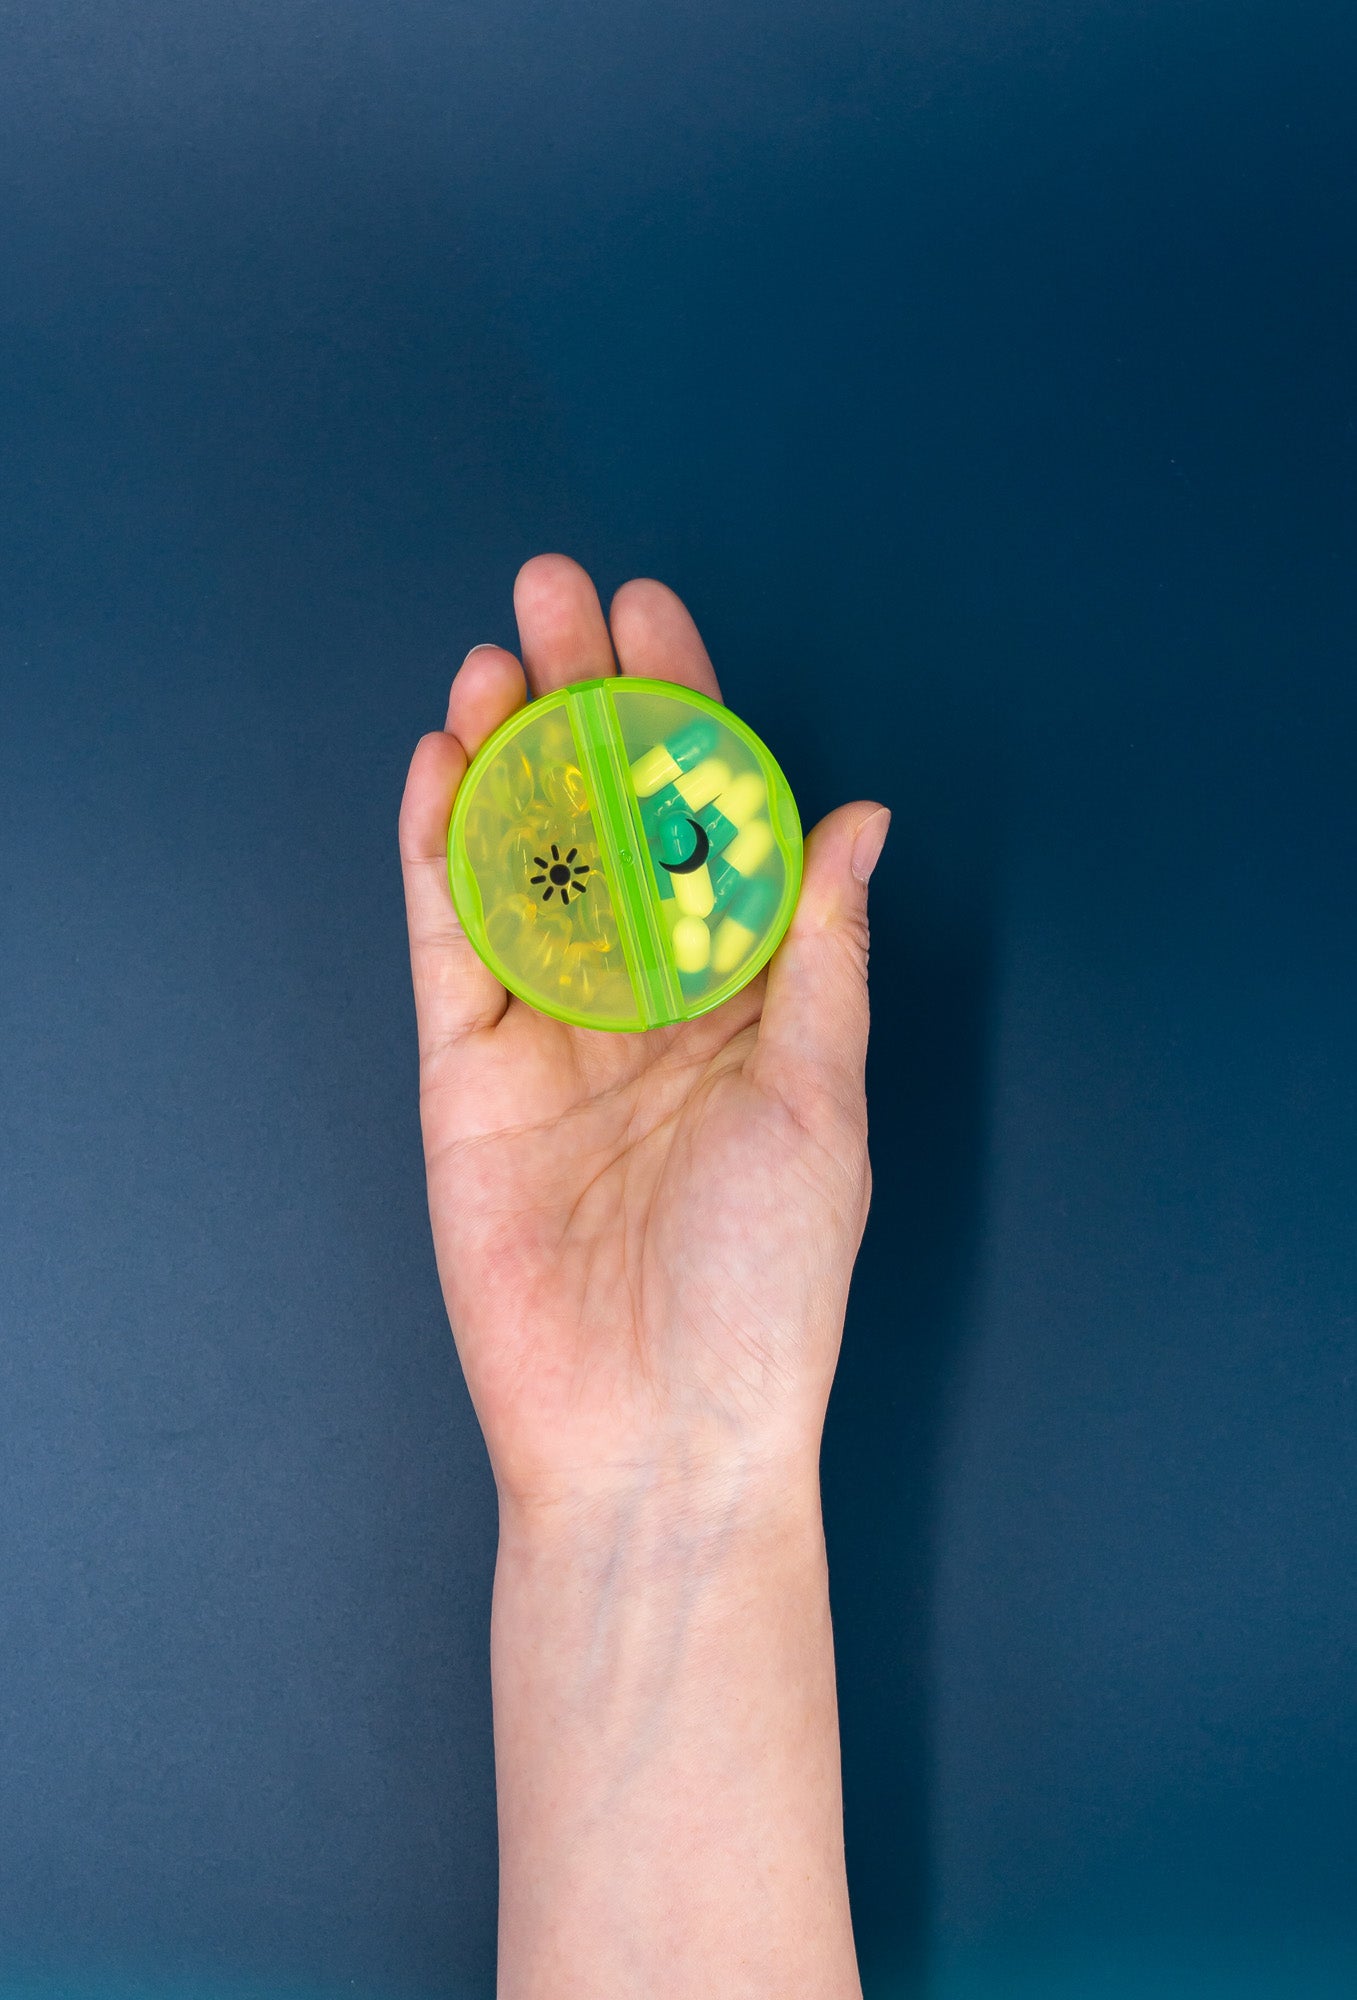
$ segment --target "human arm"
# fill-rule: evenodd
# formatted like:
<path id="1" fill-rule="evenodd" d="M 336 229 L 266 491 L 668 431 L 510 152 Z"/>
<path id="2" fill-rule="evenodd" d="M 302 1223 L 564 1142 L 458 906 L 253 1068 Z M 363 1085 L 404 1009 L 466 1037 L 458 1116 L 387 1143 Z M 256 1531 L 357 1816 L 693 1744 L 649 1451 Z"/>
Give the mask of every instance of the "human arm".
<path id="1" fill-rule="evenodd" d="M 617 667 L 718 692 L 706 651 L 679 599 L 648 579 L 622 587 L 605 622 L 590 580 L 564 557 L 526 564 L 514 591 L 524 662 L 495 647 L 474 650 L 453 683 L 446 730 L 422 739 L 412 764 L 400 821 L 421 1053 L 421 1107 L 436 1253 L 458 1348 L 487 1441 L 501 1506 L 491 1649 L 501 1850 L 500 2000 L 850 1998 L 859 1994 L 844 1878 L 836 1706 L 817 1474 L 819 1438 L 869 1192 L 862 1076 L 867 1026 L 865 887 L 887 820 L 871 803 L 842 808 L 813 832 L 794 926 L 765 974 L 717 1010 L 681 1027 L 623 1036 L 567 1028 L 508 998 L 462 937 L 447 894 L 442 842 L 465 761 L 525 695 Z"/>

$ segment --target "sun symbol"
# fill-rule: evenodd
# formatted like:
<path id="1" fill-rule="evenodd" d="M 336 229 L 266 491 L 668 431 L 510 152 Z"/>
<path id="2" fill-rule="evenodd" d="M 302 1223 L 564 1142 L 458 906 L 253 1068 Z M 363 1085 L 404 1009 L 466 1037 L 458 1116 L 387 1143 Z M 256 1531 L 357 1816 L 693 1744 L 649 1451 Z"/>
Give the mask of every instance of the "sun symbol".
<path id="1" fill-rule="evenodd" d="M 543 872 L 530 878 L 533 885 L 544 884 L 541 901 L 548 902 L 557 891 L 562 903 L 568 905 L 572 893 L 577 897 L 585 893 L 587 885 L 581 878 L 589 872 L 588 864 L 575 862 L 578 848 L 572 847 L 562 860 L 557 844 L 550 846 L 550 861 L 543 857 L 533 856 L 534 862 Z"/>

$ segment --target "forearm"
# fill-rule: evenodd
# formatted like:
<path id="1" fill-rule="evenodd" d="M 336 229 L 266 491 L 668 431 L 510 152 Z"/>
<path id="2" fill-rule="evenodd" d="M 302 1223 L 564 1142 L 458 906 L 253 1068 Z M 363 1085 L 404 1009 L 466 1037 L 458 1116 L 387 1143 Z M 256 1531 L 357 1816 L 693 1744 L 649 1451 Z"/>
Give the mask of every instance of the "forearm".
<path id="1" fill-rule="evenodd" d="M 819 2000 L 860 2000 L 843 1862 L 841 1789 L 834 1667 L 818 1487 L 813 1460 L 792 1474 L 729 1475 L 698 1490 L 680 1481 L 639 1482 L 630 1496 L 547 1519 L 503 1507 L 491 1633 L 500 1842 L 500 2000 Z"/>

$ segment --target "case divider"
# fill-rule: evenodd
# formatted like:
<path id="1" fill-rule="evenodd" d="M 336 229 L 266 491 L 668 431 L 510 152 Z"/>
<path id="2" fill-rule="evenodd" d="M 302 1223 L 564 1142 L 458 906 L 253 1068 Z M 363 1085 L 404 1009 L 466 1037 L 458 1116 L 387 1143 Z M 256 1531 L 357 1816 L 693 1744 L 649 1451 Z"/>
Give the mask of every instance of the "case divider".
<path id="1" fill-rule="evenodd" d="M 570 685 L 566 689 L 568 713 L 600 838 L 606 844 L 609 881 L 624 955 L 645 1027 L 675 1022 L 683 1017 L 682 994 L 655 906 L 640 808 L 629 779 L 629 767 L 607 680 Z"/>

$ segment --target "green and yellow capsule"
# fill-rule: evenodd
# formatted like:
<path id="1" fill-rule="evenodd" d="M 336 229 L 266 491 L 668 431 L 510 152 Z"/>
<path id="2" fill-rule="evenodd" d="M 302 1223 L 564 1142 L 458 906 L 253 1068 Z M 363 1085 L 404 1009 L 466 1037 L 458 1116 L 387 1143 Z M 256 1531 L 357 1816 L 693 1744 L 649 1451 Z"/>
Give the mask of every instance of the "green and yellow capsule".
<path id="1" fill-rule="evenodd" d="M 671 934 L 671 944 L 676 968 L 680 973 L 690 975 L 704 971 L 711 959 L 712 947 L 711 934 L 705 922 L 697 916 L 682 914 L 674 924 Z"/>
<path id="2" fill-rule="evenodd" d="M 738 776 L 714 798 L 715 807 L 735 828 L 742 828 L 763 810 L 767 797 L 767 785 L 761 774 L 754 771 L 745 771 Z"/>
<path id="3" fill-rule="evenodd" d="M 630 769 L 633 784 L 639 798 L 648 798 L 665 785 L 673 784 L 685 771 L 690 770 L 713 751 L 719 739 L 716 722 L 705 715 L 696 717 L 661 744 L 655 746 L 632 762 Z"/>
<path id="4" fill-rule="evenodd" d="M 709 869 L 704 864 L 699 867 L 673 876 L 674 899 L 684 916 L 706 919 L 715 908 L 715 893 Z"/>
<path id="5" fill-rule="evenodd" d="M 716 974 L 723 975 L 733 971 L 748 954 L 762 933 L 778 903 L 778 886 L 770 879 L 765 877 L 744 884 L 733 898 L 730 909 L 717 927 L 712 948 L 712 966 Z"/>
<path id="6" fill-rule="evenodd" d="M 712 872 L 717 908 L 724 907 L 744 881 L 757 873 L 773 850 L 775 838 L 767 819 L 757 818 L 749 821 L 724 848 Z"/>
<path id="7" fill-rule="evenodd" d="M 709 805 L 731 782 L 730 765 L 718 756 L 704 758 L 690 773 L 673 781 L 673 788 L 679 795 L 688 811 L 695 812 L 700 808 Z"/>
<path id="8" fill-rule="evenodd" d="M 660 866 L 656 873 L 667 878 L 679 912 L 684 916 L 701 919 L 710 914 L 715 905 L 715 897 L 709 870 L 704 859 L 694 865 L 697 854 L 706 850 L 696 847 L 695 842 L 706 838 L 695 831 L 694 822 L 685 816 L 671 815 L 661 822 L 658 838 Z"/>

